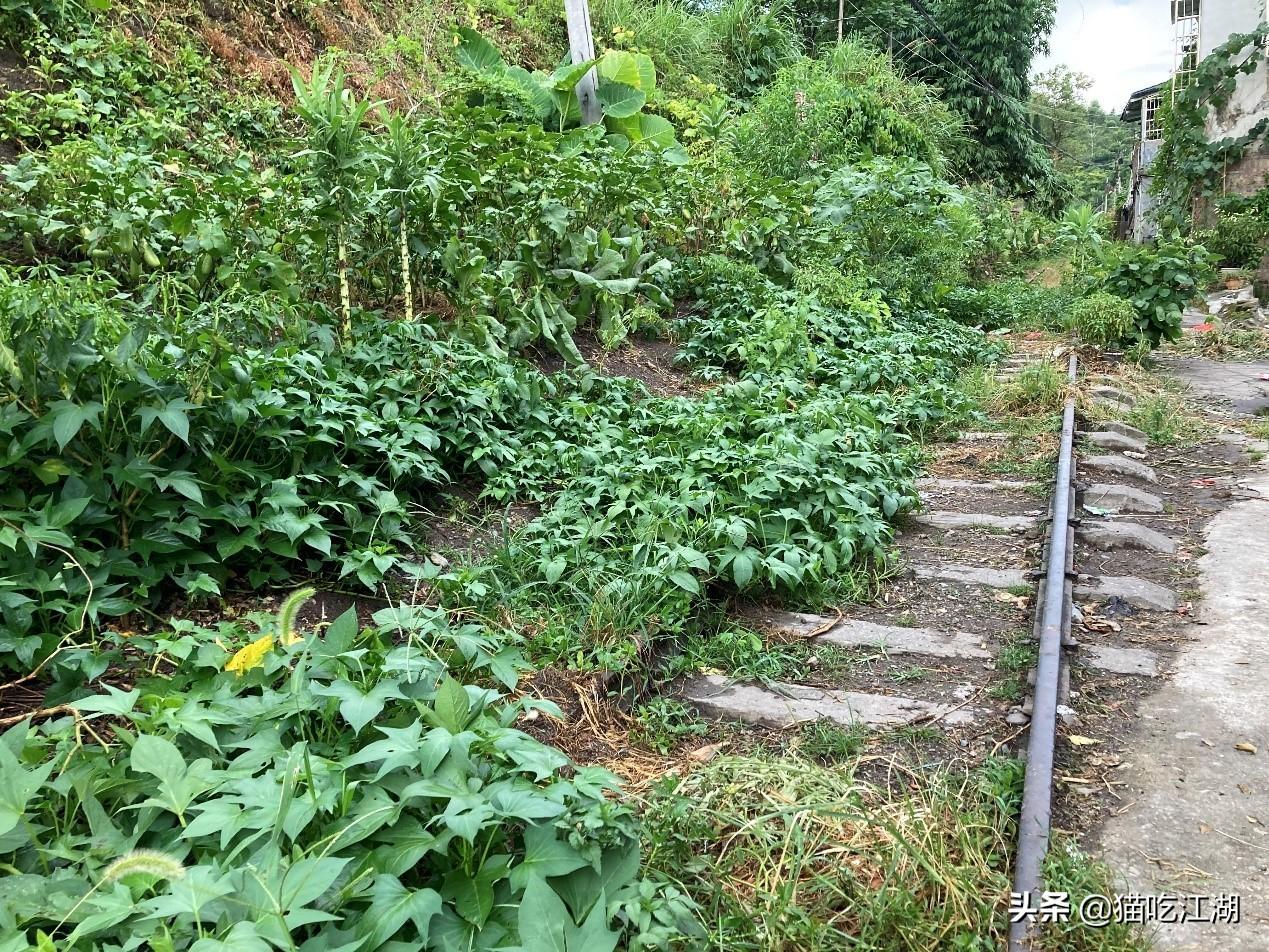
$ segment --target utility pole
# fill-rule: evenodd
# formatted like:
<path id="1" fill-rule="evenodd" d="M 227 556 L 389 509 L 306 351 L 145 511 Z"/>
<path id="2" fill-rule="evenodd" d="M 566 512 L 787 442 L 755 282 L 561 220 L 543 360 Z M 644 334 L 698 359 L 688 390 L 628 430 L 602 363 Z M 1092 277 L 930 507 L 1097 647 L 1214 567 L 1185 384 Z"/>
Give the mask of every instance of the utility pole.
<path id="1" fill-rule="evenodd" d="M 571 59 L 575 65 L 595 59 L 588 0 L 564 0 Z M 578 82 L 576 89 L 583 125 L 599 123 L 601 116 L 600 104 L 597 97 L 597 84 L 595 71 L 592 67 Z"/>
<path id="2" fill-rule="evenodd" d="M 843 41 L 844 7 L 845 0 L 838 0 L 837 36 L 837 40 L 839 44 Z"/>

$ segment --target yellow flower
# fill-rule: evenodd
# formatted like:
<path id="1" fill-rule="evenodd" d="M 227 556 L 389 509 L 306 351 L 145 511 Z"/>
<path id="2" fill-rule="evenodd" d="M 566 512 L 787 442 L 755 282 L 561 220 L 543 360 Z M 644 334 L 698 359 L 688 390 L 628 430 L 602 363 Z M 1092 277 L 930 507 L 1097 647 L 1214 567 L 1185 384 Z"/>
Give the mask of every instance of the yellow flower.
<path id="1" fill-rule="evenodd" d="M 262 665 L 265 657 L 274 645 L 274 635 L 266 635 L 249 644 L 235 653 L 225 666 L 225 671 L 233 671 L 240 677 L 249 671 Z"/>

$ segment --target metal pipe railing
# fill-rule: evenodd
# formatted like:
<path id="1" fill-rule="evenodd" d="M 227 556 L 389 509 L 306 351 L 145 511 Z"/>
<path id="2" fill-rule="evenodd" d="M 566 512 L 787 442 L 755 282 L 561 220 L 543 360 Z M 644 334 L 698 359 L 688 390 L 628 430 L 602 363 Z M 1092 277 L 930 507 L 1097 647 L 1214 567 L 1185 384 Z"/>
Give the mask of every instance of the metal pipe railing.
<path id="1" fill-rule="evenodd" d="M 1059 679 L 1063 631 L 1071 613 L 1067 593 L 1070 529 L 1073 498 L 1073 443 L 1075 431 L 1075 398 L 1072 392 L 1065 402 L 1060 446 L 1054 488 L 1042 602 L 1039 602 L 1039 645 L 1014 877 L 1014 891 L 1037 897 L 1042 887 L 1042 868 L 1049 841 Z M 1024 919 L 1010 924 L 1009 952 L 1024 952 L 1031 947 L 1029 939 L 1032 922 Z M 1073 353 L 1068 361 L 1068 378 L 1073 385 L 1078 361 Z"/>

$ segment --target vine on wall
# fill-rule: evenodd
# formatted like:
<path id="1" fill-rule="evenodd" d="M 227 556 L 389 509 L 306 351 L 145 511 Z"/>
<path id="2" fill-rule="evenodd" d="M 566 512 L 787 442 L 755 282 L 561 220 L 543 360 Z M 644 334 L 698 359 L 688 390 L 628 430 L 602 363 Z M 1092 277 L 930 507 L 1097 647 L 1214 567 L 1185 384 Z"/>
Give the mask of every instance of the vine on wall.
<path id="1" fill-rule="evenodd" d="M 1206 124 L 1209 114 L 1228 105 L 1240 75 L 1252 73 L 1265 58 L 1269 24 L 1263 24 L 1249 33 L 1235 34 L 1201 61 L 1185 87 L 1172 94 L 1172 79 L 1162 92 L 1163 143 L 1152 165 L 1153 179 L 1152 189 L 1159 199 L 1160 222 L 1179 226 L 1186 224 L 1196 199 L 1211 197 L 1219 191 L 1222 174 L 1228 165 L 1239 160 L 1250 144 L 1269 129 L 1269 116 L 1262 119 L 1244 134 L 1208 142 Z M 1236 63 L 1236 58 L 1250 46 L 1252 51 Z"/>

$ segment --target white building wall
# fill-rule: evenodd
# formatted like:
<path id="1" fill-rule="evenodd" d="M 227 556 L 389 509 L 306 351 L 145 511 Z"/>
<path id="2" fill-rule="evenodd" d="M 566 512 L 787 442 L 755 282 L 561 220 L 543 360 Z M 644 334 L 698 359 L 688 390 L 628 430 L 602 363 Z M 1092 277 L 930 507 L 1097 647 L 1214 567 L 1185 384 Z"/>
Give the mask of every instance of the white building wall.
<path id="1" fill-rule="evenodd" d="M 1269 114 L 1269 57 L 1262 57 L 1255 71 L 1238 77 L 1237 84 L 1227 106 L 1209 116 L 1207 127 L 1209 142 L 1244 135 L 1262 118 Z M 1200 61 L 1234 34 L 1251 32 L 1264 22 L 1269 14 L 1269 0 L 1205 0 L 1201 6 L 1199 37 Z M 1234 58 L 1237 63 L 1249 53 L 1248 48 Z"/>

